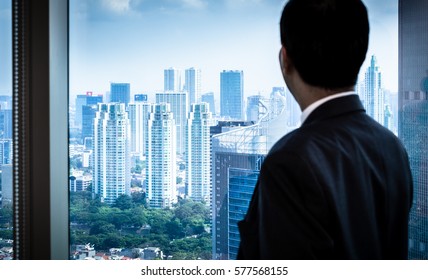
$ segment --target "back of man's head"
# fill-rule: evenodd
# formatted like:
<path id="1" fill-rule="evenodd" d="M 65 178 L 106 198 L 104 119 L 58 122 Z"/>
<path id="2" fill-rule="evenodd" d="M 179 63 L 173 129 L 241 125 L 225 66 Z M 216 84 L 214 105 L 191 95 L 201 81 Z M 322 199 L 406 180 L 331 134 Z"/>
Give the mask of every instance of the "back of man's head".
<path id="1" fill-rule="evenodd" d="M 289 0 L 284 9 L 280 23 L 281 33 L 281 41 L 291 62 L 299 73 L 303 81 L 310 85 L 332 90 L 354 86 L 357 80 L 360 68 L 365 59 L 368 46 L 369 28 L 367 10 L 361 0 Z"/>

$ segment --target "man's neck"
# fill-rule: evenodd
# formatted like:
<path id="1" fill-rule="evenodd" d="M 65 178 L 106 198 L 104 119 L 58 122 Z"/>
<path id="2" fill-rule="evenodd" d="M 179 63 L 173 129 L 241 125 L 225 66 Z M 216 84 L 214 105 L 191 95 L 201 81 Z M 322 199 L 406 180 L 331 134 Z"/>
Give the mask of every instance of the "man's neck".
<path id="1" fill-rule="evenodd" d="M 301 108 L 302 112 L 309 106 L 317 101 L 329 96 L 339 93 L 351 91 L 355 91 L 353 86 L 349 87 L 346 87 L 332 90 L 326 89 L 305 85 L 305 86 L 301 88 L 299 92 L 295 94 L 296 100 Z"/>

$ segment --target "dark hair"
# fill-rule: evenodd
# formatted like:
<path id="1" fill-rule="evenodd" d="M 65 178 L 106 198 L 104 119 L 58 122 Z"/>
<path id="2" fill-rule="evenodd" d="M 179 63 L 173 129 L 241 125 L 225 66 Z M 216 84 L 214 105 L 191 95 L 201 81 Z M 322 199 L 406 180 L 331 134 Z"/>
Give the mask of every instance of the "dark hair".
<path id="1" fill-rule="evenodd" d="M 361 0 L 289 0 L 283 11 L 280 24 L 282 45 L 286 48 L 288 56 L 301 77 L 307 84 L 328 89 L 337 89 L 355 85 L 357 80 L 360 68 L 365 59 L 368 47 L 369 29 L 367 10 Z"/>

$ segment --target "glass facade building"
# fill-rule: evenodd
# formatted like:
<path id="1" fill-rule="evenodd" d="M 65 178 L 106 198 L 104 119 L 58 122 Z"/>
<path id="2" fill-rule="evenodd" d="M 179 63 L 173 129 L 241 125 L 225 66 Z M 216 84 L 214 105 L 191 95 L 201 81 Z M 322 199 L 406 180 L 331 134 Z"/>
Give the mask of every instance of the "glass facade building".
<path id="1" fill-rule="evenodd" d="M 244 119 L 244 100 L 243 96 L 244 92 L 244 75 L 243 71 L 229 71 L 223 70 L 220 74 L 220 113 L 222 117 L 238 120 Z"/>
<path id="2" fill-rule="evenodd" d="M 398 135 L 403 142 L 408 152 L 413 178 L 414 187 L 413 206 L 411 212 L 409 224 L 409 259 L 428 259 L 428 95 L 428 21 L 427 13 L 428 9 L 428 0 L 399 0 L 399 107 L 399 128 Z"/>
<path id="3" fill-rule="evenodd" d="M 180 91 L 182 90 L 181 77 L 181 72 L 179 69 L 173 68 L 169 68 L 164 70 L 164 91 Z"/>
<path id="4" fill-rule="evenodd" d="M 184 90 L 188 92 L 190 105 L 191 104 L 196 103 L 201 101 L 201 71 L 200 69 L 196 69 L 192 67 L 193 68 L 186 69 L 185 72 L 185 81 Z"/>
<path id="5" fill-rule="evenodd" d="M 111 83 L 110 86 L 110 102 L 113 103 L 124 103 L 126 108 L 130 101 L 130 84 L 128 83 Z"/>
<path id="6" fill-rule="evenodd" d="M 251 170 L 234 168 L 230 168 L 228 176 L 229 180 L 228 211 L 228 245 L 229 259 L 233 260 L 237 257 L 240 241 L 240 236 L 238 226 L 238 222 L 244 219 L 248 209 L 259 175 L 259 170 Z"/>
<path id="7" fill-rule="evenodd" d="M 94 96 L 92 92 L 88 92 L 85 94 L 77 95 L 76 98 L 75 108 L 74 123 L 77 128 L 81 128 L 85 125 L 89 125 L 90 124 L 83 124 L 83 106 L 98 105 L 96 104 L 103 103 L 103 96 L 101 95 L 95 95 Z"/>

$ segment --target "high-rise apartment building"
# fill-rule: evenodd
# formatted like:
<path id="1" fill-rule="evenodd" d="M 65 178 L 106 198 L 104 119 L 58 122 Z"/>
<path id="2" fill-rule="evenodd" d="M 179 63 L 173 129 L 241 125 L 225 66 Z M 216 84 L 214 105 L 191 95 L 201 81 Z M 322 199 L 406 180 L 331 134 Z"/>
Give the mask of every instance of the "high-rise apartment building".
<path id="1" fill-rule="evenodd" d="M 210 106 L 206 103 L 197 103 L 191 105 L 191 109 L 189 114 L 186 132 L 186 195 L 196 201 L 204 201 L 210 206 L 211 192 L 211 154 L 210 131 L 210 127 L 214 125 L 211 113 L 208 108 Z"/>
<path id="2" fill-rule="evenodd" d="M 111 83 L 110 86 L 110 102 L 113 103 L 124 103 L 126 108 L 130 101 L 130 84 L 128 83 Z"/>
<path id="3" fill-rule="evenodd" d="M 129 122 L 127 114 L 125 110 L 125 104 L 121 103 L 111 103 L 107 104 L 98 104 L 98 108 L 94 122 L 94 128 L 93 155 L 94 159 L 93 178 L 93 191 L 101 200 L 108 204 L 113 204 L 120 195 L 126 194 L 130 195 L 130 164 L 129 141 Z"/>
<path id="4" fill-rule="evenodd" d="M 171 109 L 170 104 L 166 103 L 154 104 L 148 119 L 148 127 L 146 136 L 146 191 L 150 207 L 155 208 L 166 208 L 171 207 L 177 201 L 176 190 L 176 132 L 176 128 L 175 123 Z"/>
<path id="5" fill-rule="evenodd" d="M 189 111 L 189 101 L 187 92 L 173 92 L 167 91 L 169 92 L 156 93 L 156 103 L 166 103 L 170 104 L 170 109 L 173 114 L 173 117 L 175 121 L 176 129 L 176 150 L 178 154 L 183 154 L 185 151 L 185 131 L 187 123 L 187 115 Z"/>
<path id="6" fill-rule="evenodd" d="M 144 154 L 145 152 L 145 135 L 147 132 L 147 122 L 149 115 L 151 111 L 152 104 L 147 102 L 137 102 L 128 104 L 128 111 L 130 123 L 130 149 L 131 153 Z"/>
<path id="7" fill-rule="evenodd" d="M 87 106 L 96 105 L 100 103 L 103 103 L 103 96 L 101 95 L 95 95 L 94 96 L 92 92 L 88 92 L 85 94 L 77 95 L 76 97 L 75 110 L 74 123 L 77 128 L 82 128 L 83 124 L 83 116 L 82 114 L 83 106 Z"/>
<path id="8" fill-rule="evenodd" d="M 375 56 L 371 57 L 370 65 L 367 69 L 365 73 L 365 77 L 364 96 L 363 103 L 366 110 L 367 114 L 377 121 L 379 123 L 383 125 L 384 123 L 385 99 L 384 92 L 382 88 L 382 75 Z"/>
<path id="9" fill-rule="evenodd" d="M 244 86 L 243 71 L 229 71 L 223 70 L 220 74 L 220 113 L 222 117 L 240 120 L 244 119 L 244 101 L 243 97 L 244 93 Z"/>
<path id="10" fill-rule="evenodd" d="M 409 225 L 409 259 L 428 259 L 428 95 L 428 38 L 426 30 L 428 30 L 428 0 L 399 0 L 399 84 L 398 103 L 399 125 L 398 136 L 403 142 L 408 152 L 413 178 L 414 193 Z"/>
<path id="11" fill-rule="evenodd" d="M 174 68 L 164 69 L 164 91 L 172 91 L 177 92 L 182 91 L 181 72 L 181 70 Z"/>
<path id="12" fill-rule="evenodd" d="M 196 69 L 192 67 L 193 68 L 186 69 L 185 72 L 185 81 L 184 90 L 188 92 L 189 98 L 189 103 L 191 104 L 196 103 L 201 101 L 201 71 L 200 69 Z"/>

